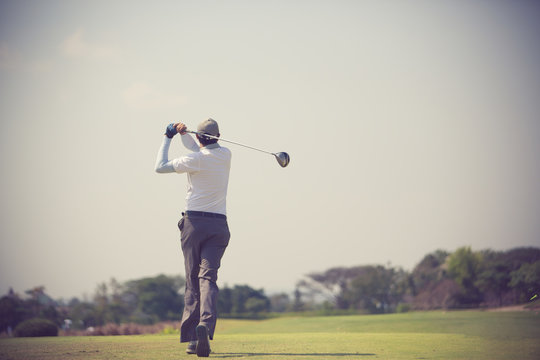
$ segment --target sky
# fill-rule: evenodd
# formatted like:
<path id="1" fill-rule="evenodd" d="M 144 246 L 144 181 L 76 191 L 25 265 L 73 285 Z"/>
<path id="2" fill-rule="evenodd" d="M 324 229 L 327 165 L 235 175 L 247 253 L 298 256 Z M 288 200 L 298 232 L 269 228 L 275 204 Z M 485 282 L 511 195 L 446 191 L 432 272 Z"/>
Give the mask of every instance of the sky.
<path id="1" fill-rule="evenodd" d="M 124 281 L 162 274 L 184 274 L 177 223 L 185 206 L 186 175 L 154 173 L 154 164 L 166 125 L 172 122 L 184 122 L 192 129 L 209 116 L 219 121 L 221 137 L 274 152 L 287 151 L 292 158 L 288 167 L 282 169 L 272 156 L 227 143 L 233 154 L 227 203 L 231 240 L 220 269 L 218 285 L 245 284 L 267 292 L 290 291 L 307 274 L 339 266 L 386 265 L 411 270 L 427 254 L 441 248 L 451 252 L 465 245 L 475 250 L 540 246 L 540 22 L 540 3 L 533 1 L 376 0 L 372 1 L 120 1 L 56 1 L 0 0 L 0 295 L 11 288 L 20 293 L 41 284 L 53 298 L 92 296 L 97 284 L 113 278 Z M 169 157 L 179 157 L 187 152 L 175 137 Z"/>

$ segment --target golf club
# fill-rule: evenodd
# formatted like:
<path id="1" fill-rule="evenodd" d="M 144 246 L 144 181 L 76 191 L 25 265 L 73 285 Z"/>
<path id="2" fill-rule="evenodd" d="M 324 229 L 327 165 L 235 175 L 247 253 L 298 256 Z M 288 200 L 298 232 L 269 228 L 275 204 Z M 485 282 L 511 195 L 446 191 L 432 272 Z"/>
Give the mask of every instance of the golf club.
<path id="1" fill-rule="evenodd" d="M 231 143 L 248 148 L 259 151 L 265 153 L 270 154 L 274 156 L 281 167 L 285 167 L 289 164 L 290 160 L 289 156 L 286 152 L 282 152 L 274 153 L 263 150 L 243 144 L 229 140 L 207 134 L 202 133 L 194 131 L 190 131 L 188 130 L 185 132 L 214 139 Z"/>

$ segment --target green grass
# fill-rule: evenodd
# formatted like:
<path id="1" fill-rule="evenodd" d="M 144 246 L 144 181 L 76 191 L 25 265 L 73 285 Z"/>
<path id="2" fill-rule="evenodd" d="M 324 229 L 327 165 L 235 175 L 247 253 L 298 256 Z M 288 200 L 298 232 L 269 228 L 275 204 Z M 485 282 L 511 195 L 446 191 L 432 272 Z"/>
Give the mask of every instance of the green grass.
<path id="1" fill-rule="evenodd" d="M 483 360 L 512 359 L 538 359 L 540 352 L 540 315 L 534 312 L 495 312 L 462 311 L 458 312 L 423 312 L 402 314 L 322 317 L 289 317 L 258 321 L 242 320 L 219 320 L 210 358 L 228 359 L 243 358 L 251 360 L 328 359 L 467 359 Z M 185 354 L 185 344 L 179 344 L 178 335 L 150 335 L 142 336 L 86 337 L 0 339 L 0 359 L 56 359 L 142 359 L 146 360 L 161 359 L 196 359 L 194 355 Z"/>

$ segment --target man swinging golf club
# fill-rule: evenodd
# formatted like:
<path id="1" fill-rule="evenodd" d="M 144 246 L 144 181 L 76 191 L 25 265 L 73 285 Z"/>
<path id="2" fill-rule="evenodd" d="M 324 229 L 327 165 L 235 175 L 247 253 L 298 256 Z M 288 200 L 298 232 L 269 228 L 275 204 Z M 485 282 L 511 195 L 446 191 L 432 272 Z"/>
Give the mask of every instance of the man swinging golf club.
<path id="1" fill-rule="evenodd" d="M 200 144 L 200 147 L 187 131 L 186 125 L 179 123 L 168 125 L 157 157 L 155 171 L 159 173 L 186 173 L 188 178 L 187 202 L 185 211 L 178 224 L 181 234 L 181 244 L 184 257 L 186 282 L 184 299 L 185 303 L 180 330 L 180 342 L 189 342 L 186 353 L 208 358 L 210 351 L 209 339 L 213 339 L 217 316 L 217 298 L 219 289 L 216 282 L 221 260 L 229 241 L 230 235 L 226 215 L 226 200 L 231 160 L 230 150 L 218 144 L 219 128 L 216 120 L 208 119 L 199 124 L 196 136 Z M 167 159 L 171 140 L 177 133 L 181 134 L 182 144 L 192 152 L 172 160 Z M 205 137 L 204 134 L 210 135 L 214 138 Z"/>

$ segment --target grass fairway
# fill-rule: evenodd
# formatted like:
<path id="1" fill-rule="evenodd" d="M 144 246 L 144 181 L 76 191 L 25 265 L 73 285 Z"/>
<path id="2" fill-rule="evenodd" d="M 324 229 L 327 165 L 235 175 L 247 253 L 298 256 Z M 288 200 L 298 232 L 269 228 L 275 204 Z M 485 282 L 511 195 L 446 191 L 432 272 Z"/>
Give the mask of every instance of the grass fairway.
<path id="1" fill-rule="evenodd" d="M 325 359 L 464 359 L 486 360 L 503 359 L 540 359 L 540 316 L 534 312 L 493 312 L 461 311 L 457 312 L 423 312 L 403 314 L 355 316 L 282 318 L 260 321 L 234 320 L 220 320 L 210 357 L 223 359 L 244 358 L 252 360 Z M 178 344 L 178 335 L 149 335 L 145 336 L 77 337 L 0 339 L 0 359 L 56 359 L 139 359 L 143 360 L 164 359 L 196 359 L 195 355 L 185 355 L 185 344 Z"/>

